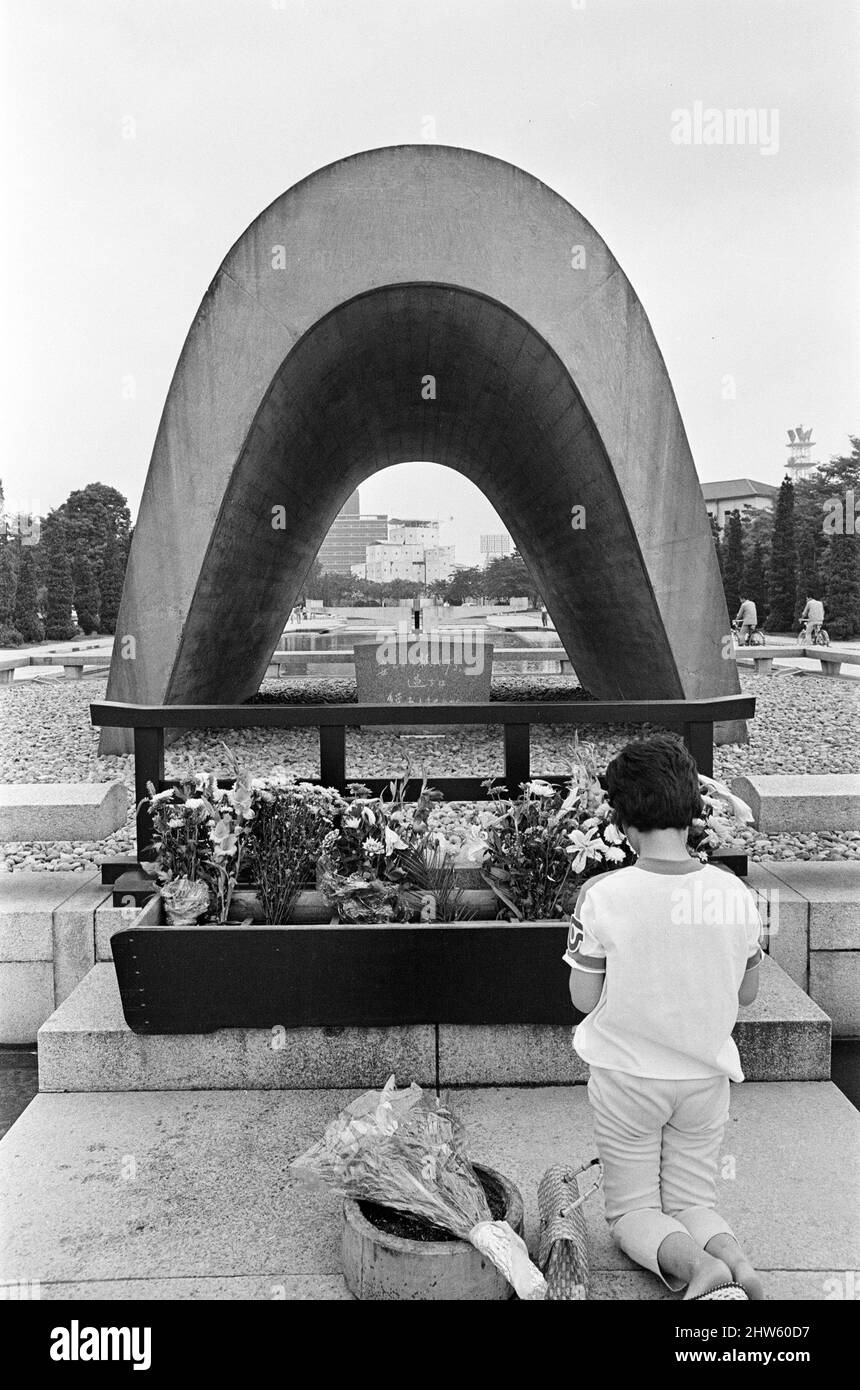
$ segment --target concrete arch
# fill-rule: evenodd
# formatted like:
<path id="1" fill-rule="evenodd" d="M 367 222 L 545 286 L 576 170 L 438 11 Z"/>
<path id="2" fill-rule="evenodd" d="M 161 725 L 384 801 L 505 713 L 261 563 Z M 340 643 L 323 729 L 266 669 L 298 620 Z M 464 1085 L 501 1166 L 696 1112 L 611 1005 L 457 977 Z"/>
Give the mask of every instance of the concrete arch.
<path id="1" fill-rule="evenodd" d="M 491 157 L 449 147 L 409 146 L 371 151 L 324 168 L 285 193 L 256 219 L 231 250 L 208 290 L 182 351 L 161 419 L 134 537 L 119 618 L 108 698 L 152 702 L 237 702 L 256 690 L 289 608 L 332 519 L 350 491 L 375 470 L 412 459 L 433 459 L 469 476 L 491 499 L 541 582 L 556 626 L 583 682 L 602 698 L 694 698 L 738 691 L 735 665 L 721 658 L 728 619 L 704 504 L 672 387 L 643 308 L 601 238 L 570 205 L 525 172 Z M 585 506 L 586 528 L 570 528 L 572 506 Z M 286 507 L 286 529 L 272 529 L 272 507 Z M 123 635 L 135 636 L 135 660 L 122 658 Z M 118 751 L 117 731 L 103 731 L 104 751 Z M 435 377 L 435 400 L 420 389 L 427 375 Z"/>

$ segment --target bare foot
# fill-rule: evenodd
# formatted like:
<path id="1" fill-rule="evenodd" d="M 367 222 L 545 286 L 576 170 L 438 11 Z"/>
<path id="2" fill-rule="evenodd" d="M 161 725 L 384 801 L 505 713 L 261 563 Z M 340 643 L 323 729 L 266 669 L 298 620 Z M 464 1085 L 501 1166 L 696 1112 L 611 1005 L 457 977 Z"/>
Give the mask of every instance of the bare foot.
<path id="1" fill-rule="evenodd" d="M 733 1278 L 732 1272 L 727 1264 L 703 1251 L 701 1258 L 696 1264 L 684 1294 L 684 1301 L 694 1299 L 703 1294 L 711 1291 L 720 1285 L 732 1282 Z"/>
<path id="2" fill-rule="evenodd" d="M 765 1298 L 762 1280 L 735 1238 L 728 1235 L 717 1235 L 708 1242 L 707 1252 L 728 1266 L 734 1280 L 744 1288 L 750 1300 L 761 1301 Z"/>
<path id="3" fill-rule="evenodd" d="M 730 1265 L 735 1281 L 743 1287 L 747 1294 L 749 1299 L 759 1301 L 764 1300 L 765 1296 L 761 1278 L 748 1259 L 742 1254 L 740 1258 Z"/>

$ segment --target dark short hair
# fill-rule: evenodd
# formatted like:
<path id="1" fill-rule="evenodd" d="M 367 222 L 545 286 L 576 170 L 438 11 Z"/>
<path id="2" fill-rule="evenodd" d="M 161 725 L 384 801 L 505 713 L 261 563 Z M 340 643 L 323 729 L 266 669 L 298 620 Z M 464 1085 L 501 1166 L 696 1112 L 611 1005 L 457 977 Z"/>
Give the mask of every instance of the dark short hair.
<path id="1" fill-rule="evenodd" d="M 641 831 L 670 828 L 686 829 L 703 811 L 695 762 L 681 741 L 667 734 L 630 742 L 609 764 L 601 781 L 619 823 L 632 826 Z"/>

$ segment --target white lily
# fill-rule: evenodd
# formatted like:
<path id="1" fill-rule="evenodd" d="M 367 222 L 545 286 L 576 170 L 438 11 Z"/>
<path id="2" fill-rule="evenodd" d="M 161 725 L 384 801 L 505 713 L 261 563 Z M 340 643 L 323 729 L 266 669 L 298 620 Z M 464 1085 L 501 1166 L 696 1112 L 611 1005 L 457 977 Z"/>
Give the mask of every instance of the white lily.
<path id="1" fill-rule="evenodd" d="M 526 784 L 526 789 L 532 794 L 544 798 L 549 798 L 555 796 L 555 788 L 550 784 L 540 779 L 536 779 Z"/>
<path id="2" fill-rule="evenodd" d="M 577 828 L 570 832 L 569 838 L 570 842 L 566 852 L 571 856 L 573 872 L 579 873 L 583 871 L 589 861 L 598 858 L 601 852 L 599 843 L 593 830 L 585 832 Z"/>
<path id="3" fill-rule="evenodd" d="M 559 816 L 562 816 L 575 809 L 579 804 L 582 794 L 580 789 L 572 786 L 559 809 Z"/>
<path id="4" fill-rule="evenodd" d="M 699 773 L 699 785 L 705 787 L 712 795 L 727 804 L 735 818 L 746 824 L 752 823 L 754 819 L 753 813 L 749 805 L 734 793 L 723 783 Z"/>

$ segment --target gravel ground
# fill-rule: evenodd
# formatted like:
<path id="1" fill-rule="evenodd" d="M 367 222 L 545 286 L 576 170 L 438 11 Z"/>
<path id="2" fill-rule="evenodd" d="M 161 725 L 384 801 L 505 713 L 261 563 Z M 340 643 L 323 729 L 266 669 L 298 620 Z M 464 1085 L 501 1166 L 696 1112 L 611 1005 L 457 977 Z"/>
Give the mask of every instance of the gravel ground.
<path id="1" fill-rule="evenodd" d="M 742 688 L 758 697 L 757 715 L 750 725 L 750 743 L 715 749 L 715 775 L 726 780 L 747 773 L 841 773 L 858 771 L 857 733 L 860 693 L 852 682 L 812 675 L 763 677 L 741 672 Z M 124 780 L 133 800 L 133 761 L 131 756 L 98 758 L 98 733 L 89 722 L 89 702 L 105 697 L 106 678 L 94 676 L 75 681 L 37 679 L 0 688 L 0 778 L 3 782 Z M 437 776 L 502 776 L 502 743 L 500 726 L 431 737 L 404 738 L 379 732 L 347 731 L 347 768 L 356 777 L 393 774 L 405 769 L 408 757 L 413 772 Z M 225 743 L 256 776 L 282 764 L 301 776 L 318 776 L 317 731 L 248 729 L 186 733 L 166 751 L 166 774 L 172 777 L 191 766 L 216 767 L 225 775 L 231 770 Z M 0 848 L 0 869 L 43 868 L 51 870 L 96 867 L 99 859 L 129 854 L 133 851 L 132 813 L 125 828 L 101 843 L 6 844 Z M 767 837 L 750 830 L 739 839 L 753 858 L 860 859 L 860 830 L 854 833 Z M 560 726 L 539 726 L 532 729 L 532 769 L 535 774 L 563 774 L 575 754 L 574 731 Z M 275 680 L 264 683 L 262 695 L 282 702 L 354 700 L 353 680 L 307 680 L 288 684 Z M 493 699 L 585 698 L 570 677 L 494 678 Z M 621 726 L 580 729 L 580 738 L 595 744 L 602 759 L 607 757 L 638 731 Z M 436 813 L 453 839 L 474 808 L 468 803 Z"/>

